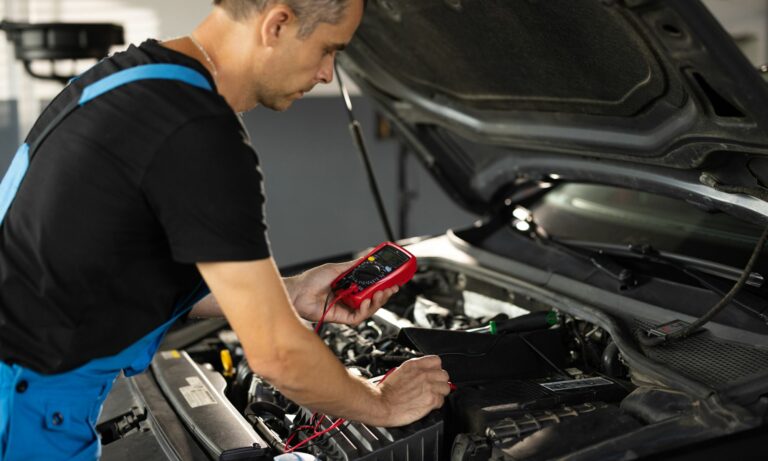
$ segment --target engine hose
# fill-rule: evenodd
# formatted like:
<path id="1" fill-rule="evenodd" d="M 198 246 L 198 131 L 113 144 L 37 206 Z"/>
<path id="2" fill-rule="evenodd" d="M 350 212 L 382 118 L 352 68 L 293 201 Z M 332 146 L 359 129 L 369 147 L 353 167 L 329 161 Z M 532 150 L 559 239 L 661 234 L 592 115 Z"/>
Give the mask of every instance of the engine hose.
<path id="1" fill-rule="evenodd" d="M 605 374 L 613 378 L 619 378 L 624 376 L 624 367 L 620 360 L 619 355 L 620 352 L 617 345 L 612 341 L 610 341 L 603 352 L 602 359 L 602 364 Z"/>

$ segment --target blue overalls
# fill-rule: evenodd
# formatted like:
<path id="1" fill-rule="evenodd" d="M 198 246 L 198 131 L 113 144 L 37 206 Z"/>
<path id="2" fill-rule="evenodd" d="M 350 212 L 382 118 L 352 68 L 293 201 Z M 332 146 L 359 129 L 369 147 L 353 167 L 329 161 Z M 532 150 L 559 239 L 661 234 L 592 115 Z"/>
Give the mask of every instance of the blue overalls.
<path id="1" fill-rule="evenodd" d="M 146 370 L 169 327 L 181 316 L 190 310 L 192 305 L 209 292 L 202 282 L 198 289 L 177 305 L 172 318 L 117 355 L 93 360 L 74 370 L 57 375 L 43 375 L 17 365 L 10 365 L 0 361 L 0 461 L 71 460 L 81 461 L 98 459 L 101 452 L 100 441 L 95 428 L 103 403 L 117 375 L 122 371 L 129 377 Z M 195 70 L 182 66 L 167 64 L 152 64 L 132 68 L 113 74 L 85 88 L 80 99 L 63 111 L 32 144 L 23 144 L 16 153 L 8 171 L 0 184 L 0 227 L 3 221 L 38 147 L 58 124 L 70 113 L 102 95 L 120 86 L 141 80 L 154 79 L 176 80 L 196 87 L 212 91 L 209 81 Z"/>

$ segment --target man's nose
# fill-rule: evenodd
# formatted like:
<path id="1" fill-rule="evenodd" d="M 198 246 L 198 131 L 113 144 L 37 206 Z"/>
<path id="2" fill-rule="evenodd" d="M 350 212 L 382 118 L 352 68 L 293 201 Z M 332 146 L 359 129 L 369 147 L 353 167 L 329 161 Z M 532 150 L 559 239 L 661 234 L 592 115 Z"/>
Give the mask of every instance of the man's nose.
<path id="1" fill-rule="evenodd" d="M 334 73 L 334 62 L 335 56 L 330 56 L 324 59 L 320 69 L 316 78 L 327 85 L 333 81 Z"/>

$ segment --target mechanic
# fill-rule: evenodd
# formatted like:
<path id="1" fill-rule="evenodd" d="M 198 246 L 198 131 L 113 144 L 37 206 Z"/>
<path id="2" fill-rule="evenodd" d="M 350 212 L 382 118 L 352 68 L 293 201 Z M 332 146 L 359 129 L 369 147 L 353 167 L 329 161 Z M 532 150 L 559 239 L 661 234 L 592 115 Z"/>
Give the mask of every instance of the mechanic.
<path id="1" fill-rule="evenodd" d="M 283 111 L 318 83 L 331 83 L 335 56 L 351 39 L 363 15 L 364 0 L 217 0 L 209 17 L 189 36 L 161 43 L 151 40 L 106 59 L 68 85 L 45 110 L 18 151 L 0 188 L 0 456 L 4 460 L 98 459 L 101 447 L 94 426 L 115 377 L 122 371 L 128 376 L 145 371 L 166 330 L 178 317 L 225 315 L 241 340 L 250 366 L 292 400 L 321 412 L 378 426 L 396 426 L 411 422 L 440 406 L 449 391 L 448 376 L 435 356 L 406 362 L 378 387 L 350 375 L 318 337 L 299 319 L 318 320 L 332 280 L 352 263 L 322 266 L 294 278 L 282 279 L 270 254 L 263 211 L 264 199 L 258 160 L 237 115 L 258 105 Z M 342 308 L 330 313 L 328 321 L 356 324 L 373 314 L 397 289 L 379 292 L 357 312 Z M 206 294 L 208 286 L 212 295 L 190 308 Z"/>

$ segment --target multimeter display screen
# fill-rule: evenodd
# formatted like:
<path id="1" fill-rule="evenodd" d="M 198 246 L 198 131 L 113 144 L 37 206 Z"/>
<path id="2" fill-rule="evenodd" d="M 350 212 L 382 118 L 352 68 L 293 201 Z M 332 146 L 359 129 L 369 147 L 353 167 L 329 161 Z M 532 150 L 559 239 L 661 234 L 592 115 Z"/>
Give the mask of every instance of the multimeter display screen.
<path id="1" fill-rule="evenodd" d="M 408 256 L 395 248 L 387 246 L 378 251 L 373 255 L 376 260 L 376 262 L 383 266 L 388 266 L 394 269 L 408 261 Z"/>

